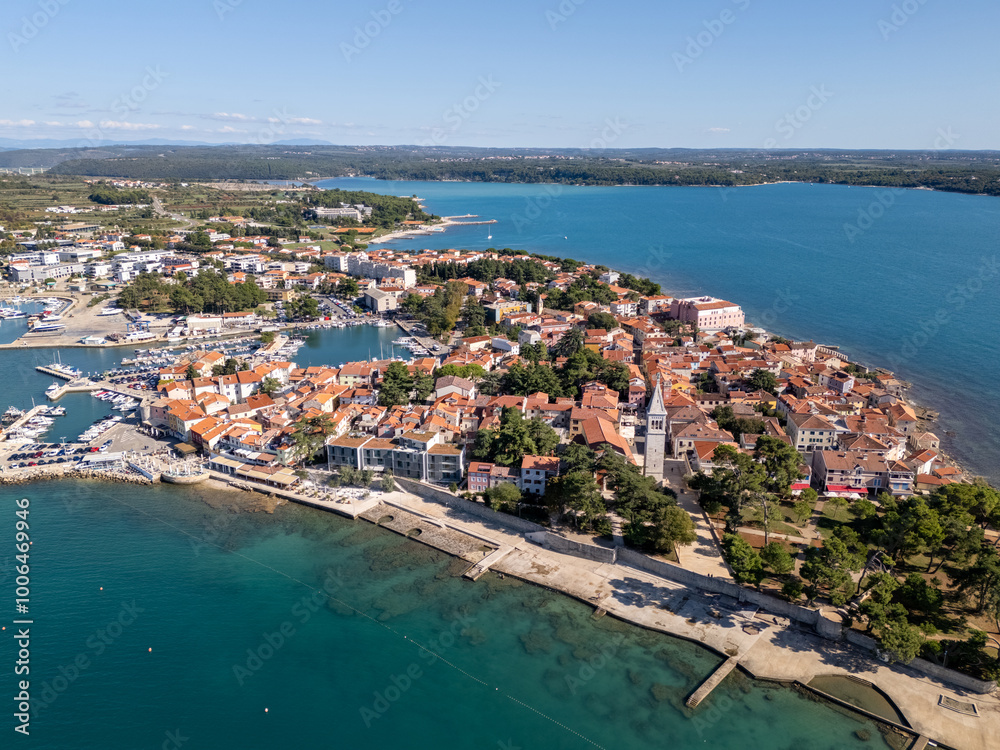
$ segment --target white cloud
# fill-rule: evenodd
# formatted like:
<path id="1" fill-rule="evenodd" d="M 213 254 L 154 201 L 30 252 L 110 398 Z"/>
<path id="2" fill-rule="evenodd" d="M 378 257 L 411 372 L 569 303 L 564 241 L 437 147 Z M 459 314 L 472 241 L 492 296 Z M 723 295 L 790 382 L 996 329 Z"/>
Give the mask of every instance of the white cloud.
<path id="1" fill-rule="evenodd" d="M 322 124 L 322 121 L 310 118 L 303 117 L 299 118 L 290 118 L 286 121 L 290 124 L 320 125 Z"/>
<path id="2" fill-rule="evenodd" d="M 63 123 L 62 123 L 58 121 L 47 121 L 43 123 L 43 124 L 47 126 L 54 127 L 63 127 Z"/>
<path id="3" fill-rule="evenodd" d="M 77 121 L 74 125 L 79 128 L 94 128 L 94 123 L 88 120 Z"/>
<path id="4" fill-rule="evenodd" d="M 714 128 L 709 128 L 709 132 L 714 133 L 727 133 L 731 132 L 731 128 L 713 127 Z"/>
<path id="5" fill-rule="evenodd" d="M 234 128 L 231 126 L 225 126 L 214 131 L 220 133 L 244 133 L 247 131 Z"/>
<path id="6" fill-rule="evenodd" d="M 147 123 L 135 123 L 120 121 L 100 121 L 100 129 L 119 130 L 132 131 L 153 130 L 160 129 L 162 125 Z"/>
<path id="7" fill-rule="evenodd" d="M 0 126 L 13 127 L 31 127 L 36 125 L 36 121 L 25 119 L 14 121 L 5 119 L 0 121 Z"/>
<path id="8" fill-rule="evenodd" d="M 237 121 L 244 122 L 255 121 L 256 118 L 245 114 L 235 113 L 218 112 L 205 116 L 209 119 L 212 119 L 224 121 Z"/>
<path id="9" fill-rule="evenodd" d="M 181 125 L 180 129 L 185 131 L 194 130 L 194 126 L 190 125 Z"/>

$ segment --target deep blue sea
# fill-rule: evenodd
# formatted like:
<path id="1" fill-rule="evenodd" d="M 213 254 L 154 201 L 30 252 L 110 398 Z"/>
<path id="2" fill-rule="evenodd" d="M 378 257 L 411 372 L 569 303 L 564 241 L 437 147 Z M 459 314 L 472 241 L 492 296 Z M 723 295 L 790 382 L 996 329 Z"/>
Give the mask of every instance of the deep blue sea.
<path id="1" fill-rule="evenodd" d="M 928 191 L 790 184 L 738 188 L 596 187 L 450 182 L 386 182 L 363 178 L 325 180 L 318 185 L 422 197 L 428 211 L 442 216 L 476 214 L 498 224 L 451 228 L 442 233 L 393 242 L 394 247 L 431 248 L 515 248 L 598 263 L 657 280 L 666 292 L 679 295 L 710 294 L 742 304 L 750 321 L 788 337 L 841 346 L 850 356 L 869 365 L 887 367 L 912 384 L 911 398 L 942 413 L 936 428 L 947 452 L 972 470 L 1000 484 L 1000 404 L 995 397 L 992 376 L 1000 362 L 993 340 L 1000 323 L 1000 199 Z"/>

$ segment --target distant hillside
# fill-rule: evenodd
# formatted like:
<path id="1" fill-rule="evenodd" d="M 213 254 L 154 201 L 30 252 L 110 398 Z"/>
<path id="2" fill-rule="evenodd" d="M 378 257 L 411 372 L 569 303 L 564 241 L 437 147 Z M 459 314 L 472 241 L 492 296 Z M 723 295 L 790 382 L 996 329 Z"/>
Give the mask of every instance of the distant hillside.
<path id="1" fill-rule="evenodd" d="M 555 183 L 601 185 L 653 185 L 734 186 L 786 181 L 896 187 L 922 187 L 956 192 L 1000 195 L 1000 152 L 931 151 L 915 152 L 814 150 L 800 151 L 653 149 L 590 150 L 580 149 L 496 149 L 395 146 L 376 147 L 276 144 L 269 145 L 181 146 L 128 145 L 96 149 L 19 150 L 0 153 L 0 166 L 46 166 L 61 174 L 131 178 L 188 180 L 207 179 L 309 179 L 360 174 L 382 179 L 487 181 L 518 183 Z"/>

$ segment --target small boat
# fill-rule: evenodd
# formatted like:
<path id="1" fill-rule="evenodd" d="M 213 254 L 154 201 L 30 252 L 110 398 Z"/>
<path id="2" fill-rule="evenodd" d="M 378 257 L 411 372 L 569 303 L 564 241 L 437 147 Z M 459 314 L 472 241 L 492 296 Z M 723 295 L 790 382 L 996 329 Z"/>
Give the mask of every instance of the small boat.
<path id="1" fill-rule="evenodd" d="M 61 384 L 54 381 L 46 390 L 44 394 L 49 395 L 53 393 L 61 388 Z"/>
<path id="2" fill-rule="evenodd" d="M 0 420 L 3 424 L 10 424 L 16 421 L 26 413 L 24 411 L 14 406 L 10 406 L 3 414 Z"/>

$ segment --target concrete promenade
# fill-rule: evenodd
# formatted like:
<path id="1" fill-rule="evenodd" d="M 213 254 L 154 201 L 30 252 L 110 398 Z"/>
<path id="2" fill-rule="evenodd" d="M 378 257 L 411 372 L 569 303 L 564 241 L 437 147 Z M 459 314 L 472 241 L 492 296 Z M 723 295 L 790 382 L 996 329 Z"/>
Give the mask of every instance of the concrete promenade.
<path id="1" fill-rule="evenodd" d="M 620 564 L 599 563 L 546 550 L 525 541 L 521 535 L 451 507 L 401 492 L 393 496 L 393 504 L 484 539 L 514 548 L 491 569 L 562 592 L 620 619 L 654 630 L 700 643 L 724 657 L 733 657 L 748 674 L 760 679 L 806 685 L 817 675 L 859 676 L 873 684 L 889 696 L 917 734 L 960 750 L 992 750 L 996 745 L 993 738 L 1000 736 L 1000 702 L 995 695 L 975 695 L 905 667 L 878 662 L 857 648 L 790 626 L 787 620 L 757 610 L 728 597 L 705 593 Z M 939 705 L 941 697 L 977 704 L 978 717 L 957 713 Z"/>

